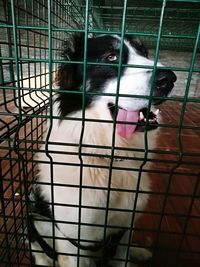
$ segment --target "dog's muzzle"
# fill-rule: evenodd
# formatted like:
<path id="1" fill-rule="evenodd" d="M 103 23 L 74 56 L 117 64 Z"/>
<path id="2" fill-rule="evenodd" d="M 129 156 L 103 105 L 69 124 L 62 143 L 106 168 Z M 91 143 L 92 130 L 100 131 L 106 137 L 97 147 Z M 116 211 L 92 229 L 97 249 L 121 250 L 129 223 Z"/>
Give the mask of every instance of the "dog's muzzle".
<path id="1" fill-rule="evenodd" d="M 154 112 L 150 110 L 149 113 L 146 106 L 140 110 L 136 110 L 127 109 L 122 106 L 118 106 L 116 112 L 117 110 L 116 123 L 116 130 L 119 135 L 124 138 L 131 138 L 134 132 L 137 131 L 143 132 L 147 130 L 152 130 L 157 128 L 158 126 L 157 118 L 158 112 Z M 176 79 L 176 75 L 172 71 L 168 70 L 157 70 L 156 72 L 154 84 L 154 89 L 152 105 L 156 105 L 160 104 L 166 100 L 166 98 L 171 91 L 174 86 Z M 115 119 L 115 103 L 108 103 L 108 107 L 112 118 Z"/>

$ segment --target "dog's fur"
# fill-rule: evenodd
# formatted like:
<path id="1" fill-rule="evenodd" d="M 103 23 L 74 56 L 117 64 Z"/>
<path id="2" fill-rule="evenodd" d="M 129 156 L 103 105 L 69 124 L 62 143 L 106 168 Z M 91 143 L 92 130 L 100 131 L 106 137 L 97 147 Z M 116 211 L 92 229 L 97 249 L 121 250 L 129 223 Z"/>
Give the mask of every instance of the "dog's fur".
<path id="1" fill-rule="evenodd" d="M 130 227 L 135 199 L 135 190 L 144 192 L 137 195 L 136 210 L 143 210 L 148 199 L 148 192 L 150 188 L 150 182 L 147 173 L 143 171 L 138 184 L 138 176 L 142 161 L 138 160 L 145 154 L 136 149 L 145 149 L 144 138 L 144 132 L 136 130 L 130 138 L 124 138 L 115 132 L 114 151 L 114 161 L 110 157 L 113 152 L 113 119 L 108 105 L 111 103 L 128 110 L 138 111 L 148 106 L 149 99 L 136 96 L 150 96 L 150 83 L 152 72 L 148 67 L 144 68 L 121 67 L 118 104 L 116 100 L 118 67 L 100 64 L 87 65 L 85 88 L 85 111 L 83 115 L 83 78 L 84 68 L 83 64 L 64 63 L 59 68 L 56 79 L 57 84 L 61 92 L 57 93 L 55 99 L 53 107 L 53 118 L 51 122 L 51 127 L 47 129 L 48 145 L 43 146 L 37 156 L 40 161 L 37 183 L 31 196 L 32 203 L 29 210 L 31 225 L 29 234 L 31 242 L 32 250 L 44 250 L 43 246 L 38 243 L 38 235 L 49 247 L 53 248 L 52 233 L 52 220 L 57 221 L 54 228 L 55 236 L 61 239 L 55 239 L 55 251 L 62 254 L 57 257 L 56 266 L 63 267 L 77 267 L 77 248 L 67 238 L 78 239 L 79 235 L 82 240 L 86 240 L 90 242 L 81 242 L 82 245 L 94 245 L 93 241 L 102 241 L 106 237 L 118 231 L 120 227 Z M 121 38 L 117 36 L 105 35 L 88 39 L 87 56 L 87 61 L 97 63 L 118 63 Z M 122 63 L 149 66 L 153 66 L 154 62 L 148 59 L 147 51 L 139 41 L 131 38 L 124 38 Z M 84 36 L 79 35 L 66 42 L 63 55 L 65 60 L 83 61 L 84 55 Z M 167 96 L 172 89 L 175 75 L 168 71 L 167 85 L 155 86 L 154 96 Z M 53 260 L 44 253 L 34 252 L 36 263 L 42 265 L 53 266 Z M 131 248 L 129 252 L 140 259 L 148 259 L 151 254 L 146 249 Z M 79 267 L 98 266 L 92 258 L 80 257 Z M 156 139 L 156 130 L 148 131 L 148 148 L 154 148 Z M 127 250 L 126 246 L 118 246 L 115 257 L 125 259 Z M 104 261 L 103 266 L 125 266 L 123 261 L 116 261 L 112 260 L 108 263 Z M 79 254 L 84 255 L 101 256 L 101 249 L 93 254 L 90 250 L 81 250 Z M 127 243 L 129 234 L 128 230 L 120 242 Z M 80 233 L 78 229 L 79 215 L 81 219 Z M 106 213 L 107 201 L 109 200 L 107 218 Z M 74 256 L 65 255 L 61 253 L 74 254 Z M 54 211 L 52 212 L 52 203 L 54 203 Z M 107 226 L 106 233 L 104 226 L 105 222 Z M 159 75 L 159 71 L 156 75 L 156 81 Z M 84 115 L 85 121 L 81 120 Z M 81 214 L 79 211 L 81 203 Z"/>

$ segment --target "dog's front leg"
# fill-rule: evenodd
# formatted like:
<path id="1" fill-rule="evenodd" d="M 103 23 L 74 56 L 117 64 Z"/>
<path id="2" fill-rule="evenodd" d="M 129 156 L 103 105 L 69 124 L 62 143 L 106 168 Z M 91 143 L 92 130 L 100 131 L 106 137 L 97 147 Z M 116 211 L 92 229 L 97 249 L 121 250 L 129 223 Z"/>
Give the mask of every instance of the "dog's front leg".
<path id="1" fill-rule="evenodd" d="M 115 255 L 116 260 L 113 260 L 114 264 L 114 266 L 111 262 L 112 266 L 119 267 L 126 267 L 124 266 L 131 267 L 137 267 L 137 265 L 132 262 L 128 262 L 126 266 L 127 257 L 128 241 L 129 241 L 130 231 L 126 231 L 120 242 L 119 246 L 117 247 L 116 256 Z M 135 247 L 130 247 L 129 250 L 128 260 L 144 261 L 148 261 L 152 257 L 152 253 L 148 250 L 149 249 L 137 247 L 133 246 Z"/>
<path id="2" fill-rule="evenodd" d="M 57 245 L 58 255 L 58 259 L 59 267 L 77 267 L 78 259 L 78 248 L 70 243 L 69 241 L 65 240 L 58 240 Z M 79 259 L 79 266 L 82 267 L 94 267 L 96 266 L 94 262 L 91 258 L 87 257 L 87 253 L 84 251 L 80 250 L 79 253 L 80 254 Z"/>

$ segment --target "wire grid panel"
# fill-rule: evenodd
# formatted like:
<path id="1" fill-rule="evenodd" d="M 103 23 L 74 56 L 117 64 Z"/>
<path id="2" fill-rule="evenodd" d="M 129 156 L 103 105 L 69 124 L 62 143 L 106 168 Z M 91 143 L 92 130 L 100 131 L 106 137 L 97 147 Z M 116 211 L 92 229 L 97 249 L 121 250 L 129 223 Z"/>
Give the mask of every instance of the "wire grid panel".
<path id="1" fill-rule="evenodd" d="M 48 60 L 49 56 L 48 43 L 49 39 L 47 30 L 48 24 L 48 11 L 49 9 L 47 1 L 0 1 L 1 9 L 0 15 L 1 17 L 1 25 L 0 29 L 1 39 L 0 53 L 1 57 L 1 69 L 0 73 L 1 85 L 0 93 L 1 127 L 1 222 L 1 263 L 5 266 L 16 264 L 19 266 L 26 253 L 24 238 L 21 233 L 26 231 L 23 227 L 23 218 L 25 218 L 25 200 L 29 191 L 29 186 L 28 181 L 32 181 L 35 176 L 35 160 L 33 157 L 35 153 L 39 148 L 42 142 L 42 136 L 45 131 L 45 123 L 48 116 L 47 109 L 49 101 L 49 67 Z M 82 13 L 69 3 L 65 5 L 64 1 L 60 1 L 52 3 L 52 27 L 73 27 L 77 21 L 81 26 Z M 58 59 L 60 55 L 59 49 L 66 35 L 62 32 L 52 32 L 52 52 L 54 59 Z M 72 13 L 77 15 L 76 20 L 73 18 Z M 52 76 L 54 67 L 52 65 Z M 24 159 L 27 161 L 24 166 Z M 26 177 L 27 181 L 23 178 Z"/>
<path id="2" fill-rule="evenodd" d="M 5 37 L 0 44 L 0 75 L 1 83 L 0 87 L 1 137 L 1 172 L 0 189 L 1 194 L 0 241 L 0 260 L 1 266 L 35 266 L 30 253 L 30 246 L 25 242 L 27 233 L 25 219 L 27 215 L 27 206 L 28 196 L 38 172 L 37 167 L 38 159 L 34 156 L 40 149 L 41 145 L 48 140 L 43 139 L 47 119 L 53 126 L 52 98 L 57 89 L 54 85 L 54 75 L 58 65 L 62 63 L 60 55 L 63 41 L 72 33 L 83 32 L 90 36 L 102 34 L 118 33 L 124 36 L 126 30 L 129 35 L 138 35 L 146 41 L 151 34 L 154 41 L 149 44 L 155 48 L 155 63 L 158 59 L 163 27 L 170 24 L 168 18 L 173 15 L 177 21 L 186 22 L 185 15 L 191 22 L 192 31 L 188 30 L 187 34 L 177 27 L 173 38 L 172 33 L 166 30 L 163 36 L 167 39 L 174 38 L 190 51 L 189 63 L 187 67 L 181 67 L 179 60 L 174 66 L 169 64 L 168 69 L 187 74 L 186 84 L 179 97 L 171 96 L 164 110 L 171 119 L 164 118 L 160 126 L 161 137 L 165 138 L 157 149 L 152 149 L 146 144 L 145 148 L 129 148 L 138 155 L 131 160 L 140 162 L 140 168 L 131 171 L 136 171 L 140 181 L 146 171 L 152 178 L 154 191 L 150 192 L 135 191 L 137 195 L 149 193 L 151 202 L 146 210 L 136 210 L 136 203 L 132 208 L 132 220 L 143 215 L 134 227 L 133 241 L 137 242 L 139 246 L 149 248 L 153 253 L 153 259 L 143 266 L 188 266 L 192 261 L 194 266 L 200 263 L 199 224 L 200 217 L 198 209 L 199 187 L 199 148 L 198 144 L 199 132 L 199 118 L 195 117 L 199 110 L 200 100 L 195 92 L 194 97 L 189 97 L 192 76 L 199 73 L 199 67 L 197 59 L 199 32 L 196 7 L 195 3 L 182 9 L 178 9 L 176 1 L 165 6 L 166 1 L 161 1 L 158 7 L 133 7 L 125 2 L 124 7 L 121 2 L 104 5 L 99 1 L 88 2 L 84 5 L 78 1 L 47 1 L 43 0 L 25 1 L 1 1 L 0 12 L 0 35 Z M 102 157 L 109 157 L 105 152 L 108 148 L 111 161 L 109 168 L 109 177 L 112 178 L 113 162 L 117 148 L 115 148 L 115 138 L 113 134 L 112 147 L 100 147 Z M 85 50 L 83 65 L 85 73 L 83 81 L 83 108 L 85 104 L 87 83 L 86 79 L 87 55 Z M 142 22 L 139 29 L 128 22 L 133 18 L 142 19 L 144 14 L 149 19 L 148 23 Z M 84 145 L 80 135 L 80 143 L 74 144 L 78 149 L 79 158 L 84 159 Z M 81 223 L 78 224 L 79 239 L 81 239 Z M 83 110 L 81 121 L 84 129 L 85 123 Z M 109 196 L 106 207 L 106 214 L 109 209 Z M 81 217 L 81 197 L 79 207 L 79 217 Z M 90 146 L 90 155 L 96 146 Z M 113 10 L 118 10 L 119 15 L 115 16 Z M 81 160 L 80 175 L 84 165 Z M 120 81 L 120 66 L 117 80 Z M 192 123 L 189 117 L 188 112 L 192 114 Z M 46 149 L 43 153 L 48 153 L 48 141 Z M 173 49 L 173 41 L 168 47 Z M 108 193 L 112 189 L 108 183 Z M 87 47 L 87 38 L 85 38 L 85 47 Z M 149 169 L 149 162 L 154 164 Z M 161 21 L 162 10 L 165 11 Z M 149 21 L 152 24 L 148 30 Z M 81 181 L 78 187 L 82 188 Z M 145 139 L 149 134 L 145 133 Z"/>
<path id="3" fill-rule="evenodd" d="M 172 1 L 173 3 L 169 2 L 166 10 L 165 10 L 161 41 L 161 48 L 168 49 L 172 47 L 177 51 L 184 50 L 184 51 L 192 49 L 193 45 L 192 39 L 196 32 L 196 27 L 200 18 L 199 17 L 199 5 L 198 1 L 192 5 L 190 5 L 189 1 L 180 1 L 183 3 L 178 3 L 178 1 Z M 149 48 L 155 48 L 156 42 L 156 36 L 154 33 L 158 30 L 158 26 L 160 18 L 160 8 L 163 1 L 152 2 L 154 1 L 148 1 L 148 3 L 144 1 L 140 1 L 140 3 L 133 1 L 128 4 L 126 18 L 126 30 L 128 33 L 135 34 L 141 38 Z M 110 1 L 102 5 L 98 5 L 97 0 L 93 5 L 93 10 L 101 10 L 97 14 L 98 17 L 102 18 L 103 24 L 103 28 L 112 31 L 120 31 L 121 27 L 122 12 L 123 6 L 121 1 Z"/>

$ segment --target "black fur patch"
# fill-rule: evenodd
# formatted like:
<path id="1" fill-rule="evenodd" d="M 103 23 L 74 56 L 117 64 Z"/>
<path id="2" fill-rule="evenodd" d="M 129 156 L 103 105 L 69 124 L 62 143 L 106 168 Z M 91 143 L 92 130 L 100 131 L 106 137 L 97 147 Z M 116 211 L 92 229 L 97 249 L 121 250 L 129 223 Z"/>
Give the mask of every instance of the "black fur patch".
<path id="1" fill-rule="evenodd" d="M 45 200 L 41 193 L 40 187 L 36 185 L 33 189 L 31 193 L 30 201 L 29 206 L 29 213 L 35 213 L 40 215 L 44 217 L 47 217 L 48 219 L 52 219 L 52 215 L 50 207 L 48 202 L 46 201 Z"/>

